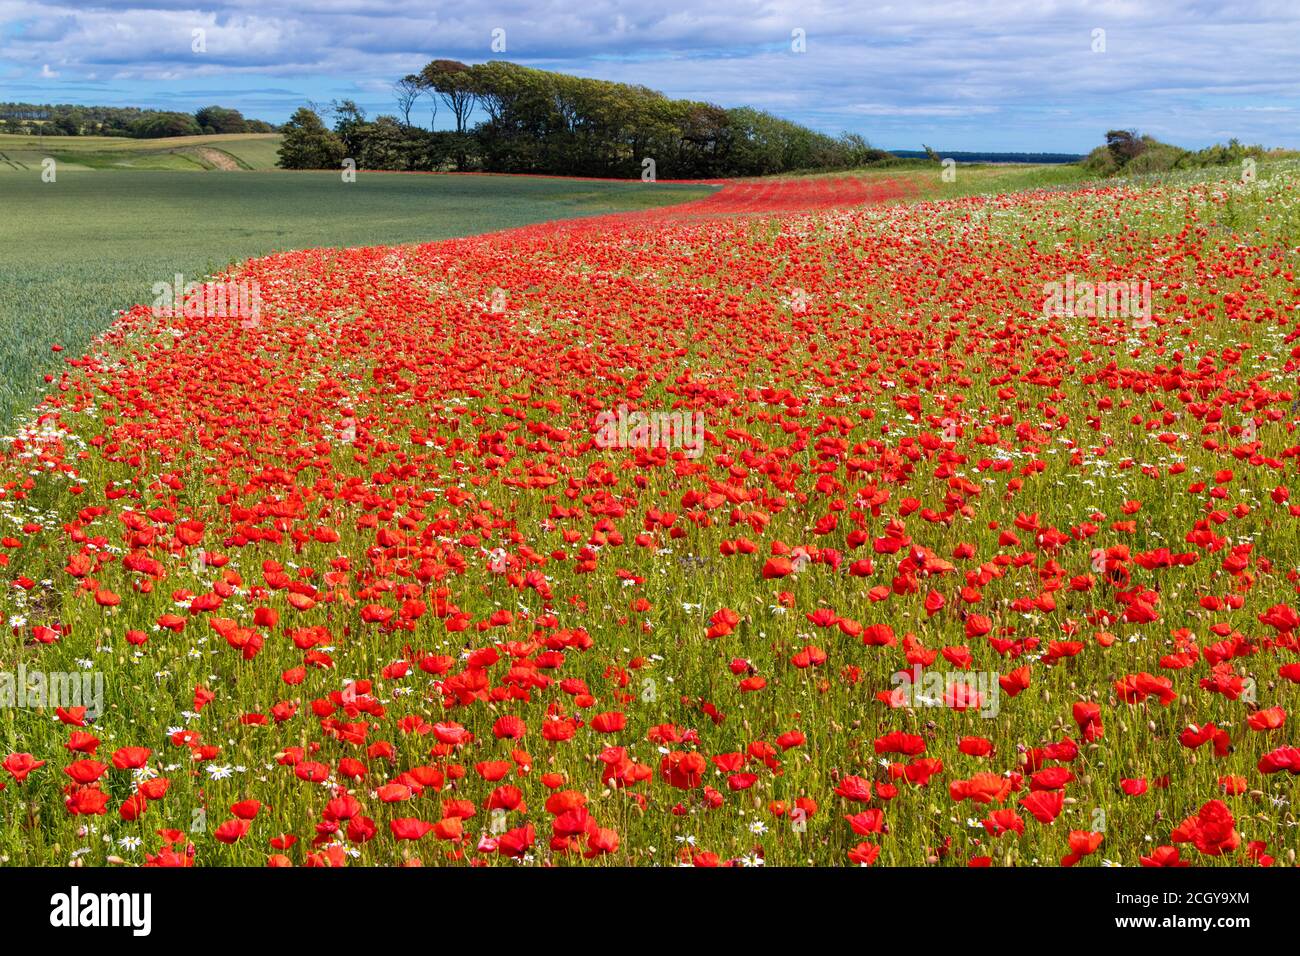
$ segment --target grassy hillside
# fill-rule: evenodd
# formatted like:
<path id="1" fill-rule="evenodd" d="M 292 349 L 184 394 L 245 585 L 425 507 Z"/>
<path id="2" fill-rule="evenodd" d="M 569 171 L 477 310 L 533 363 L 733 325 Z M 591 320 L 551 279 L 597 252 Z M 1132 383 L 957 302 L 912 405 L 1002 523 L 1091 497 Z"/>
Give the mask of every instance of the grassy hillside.
<path id="1" fill-rule="evenodd" d="M 258 134 L 224 134 L 153 139 L 134 139 L 118 137 L 43 137 L 0 134 L 0 172 L 9 171 L 39 170 L 44 157 L 53 157 L 62 169 L 159 169 L 192 170 L 230 169 L 265 170 L 274 168 L 281 135 L 276 133 Z"/>
<path id="2" fill-rule="evenodd" d="M 164 169 L 102 173 L 61 166 L 55 184 L 43 184 L 36 168 L 0 174 L 0 239 L 6 269 L 0 276 L 0 433 L 39 396 L 40 374 L 56 364 L 49 350 L 54 342 L 79 355 L 93 335 L 111 323 L 115 310 L 152 299 L 151 286 L 181 273 L 191 281 L 245 258 L 292 248 L 372 245 L 433 240 L 502 229 L 536 222 L 688 201 L 709 194 L 711 187 L 500 177 L 460 177 L 366 173 L 348 185 L 335 173 L 251 172 L 228 176 L 200 176 Z M 123 147 L 118 154 L 135 160 L 140 155 Z M 209 143 L 191 143 L 188 148 L 207 148 Z"/>

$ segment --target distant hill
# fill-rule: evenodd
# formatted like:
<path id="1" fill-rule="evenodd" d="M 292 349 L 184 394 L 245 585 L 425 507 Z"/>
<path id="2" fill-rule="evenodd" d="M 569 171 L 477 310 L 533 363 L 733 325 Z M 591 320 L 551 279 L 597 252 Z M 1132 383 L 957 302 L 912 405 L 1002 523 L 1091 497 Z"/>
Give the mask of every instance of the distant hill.
<path id="1" fill-rule="evenodd" d="M 48 137 L 0 133 L 0 172 L 40 170 L 45 158 L 57 159 L 59 170 L 94 169 L 154 169 L 199 170 L 274 169 L 281 134 L 252 133 L 140 139 L 123 137 L 83 136 Z"/>
<path id="2" fill-rule="evenodd" d="M 1083 154 L 1060 153 L 996 152 L 960 151 L 947 151 L 937 150 L 938 155 L 942 158 L 950 158 L 961 163 L 1018 163 L 1041 164 L 1061 164 L 1078 162 L 1084 158 Z M 893 155 L 902 158 L 926 158 L 927 154 L 921 150 L 889 150 Z"/>

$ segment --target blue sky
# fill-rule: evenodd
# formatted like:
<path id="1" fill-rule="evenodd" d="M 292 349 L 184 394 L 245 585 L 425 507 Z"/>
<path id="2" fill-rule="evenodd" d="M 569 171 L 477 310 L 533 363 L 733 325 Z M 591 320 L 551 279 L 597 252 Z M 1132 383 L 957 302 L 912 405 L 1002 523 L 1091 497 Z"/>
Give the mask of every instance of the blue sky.
<path id="1" fill-rule="evenodd" d="M 1248 142 L 1300 149 L 1300 3 L 1293 1 L 1228 3 L 1174 0 L 1143 2 L 909 0 L 889 3 L 640 0 L 636 2 L 528 0 L 445 3 L 437 0 L 236 0 L 199 5 L 191 0 L 140 0 L 118 3 L 0 0 L 0 100 L 142 106 L 189 111 L 216 102 L 277 123 L 306 102 L 353 98 L 372 115 L 394 111 L 390 82 L 438 56 L 475 62 L 496 58 L 588 76 L 638 83 L 678 96 L 762 108 L 829 133 L 857 131 L 879 146 L 902 149 L 1085 151 L 1100 142 L 1107 128 L 1135 128 L 1189 148 L 1237 137 Z M 493 30 L 504 30 L 505 52 L 492 51 Z M 805 52 L 791 49 L 794 30 L 804 30 Z M 203 30 L 203 49 L 195 52 L 194 30 Z M 412 118 L 430 122 L 425 106 Z"/>

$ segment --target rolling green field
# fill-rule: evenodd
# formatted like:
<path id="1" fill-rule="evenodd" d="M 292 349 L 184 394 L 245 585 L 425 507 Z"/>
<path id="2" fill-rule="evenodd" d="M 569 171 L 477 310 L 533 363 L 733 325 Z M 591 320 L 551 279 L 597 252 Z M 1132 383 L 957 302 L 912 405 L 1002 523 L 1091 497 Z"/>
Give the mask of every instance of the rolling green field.
<path id="1" fill-rule="evenodd" d="M 74 137 L 42 137 L 26 135 L 0 134 L 0 171 L 39 171 L 45 157 L 55 158 L 60 168 L 93 169 L 266 170 L 275 169 L 281 135 L 274 133 L 262 134 L 222 134 L 153 139 L 96 136 Z"/>
<path id="2" fill-rule="evenodd" d="M 60 364 L 50 351 L 55 342 L 75 356 L 82 353 L 93 336 L 112 322 L 116 310 L 153 300 L 152 285 L 182 273 L 188 282 L 220 270 L 232 263 L 278 250 L 421 242 L 493 231 L 542 221 L 592 215 L 689 201 L 711 193 L 713 187 L 549 179 L 362 173 L 355 183 L 344 184 L 336 173 L 264 172 L 205 175 L 163 169 L 96 171 L 59 166 L 56 183 L 42 183 L 39 162 L 33 169 L 0 172 L 0 246 L 4 251 L 0 285 L 0 434 L 42 394 L 41 376 Z"/>

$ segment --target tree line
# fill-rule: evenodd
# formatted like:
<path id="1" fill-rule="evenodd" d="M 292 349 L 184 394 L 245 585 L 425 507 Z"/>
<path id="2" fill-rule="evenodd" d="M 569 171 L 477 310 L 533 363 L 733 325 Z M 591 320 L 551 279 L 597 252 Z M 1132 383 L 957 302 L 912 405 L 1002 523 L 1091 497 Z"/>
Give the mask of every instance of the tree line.
<path id="1" fill-rule="evenodd" d="M 0 103 L 0 133 L 51 136 L 115 136 L 141 138 L 155 138 L 207 134 L 276 132 L 278 127 L 264 121 L 245 118 L 239 110 L 214 105 L 202 108 L 192 113 L 152 110 L 130 107 L 110 107 L 51 104 Z"/>
<path id="2" fill-rule="evenodd" d="M 801 170 L 825 170 L 861 166 L 890 158 L 856 133 L 832 137 L 750 107 L 724 108 L 707 102 L 673 99 L 646 87 L 539 70 L 500 60 L 470 65 L 438 58 L 417 74 L 407 75 L 392 86 L 398 112 L 369 120 L 353 100 L 331 103 L 333 129 L 327 127 L 319 109 L 301 107 L 285 126 L 279 164 L 285 168 L 336 169 L 347 158 L 363 169 L 490 172 L 636 178 L 652 171 L 655 178 L 681 179 L 760 175 Z M 445 111 L 447 130 L 434 129 L 439 110 Z M 412 120 L 429 111 L 429 129 Z"/>

